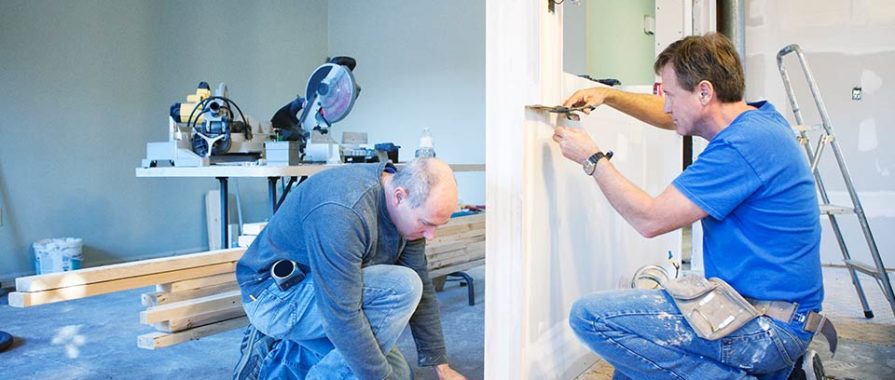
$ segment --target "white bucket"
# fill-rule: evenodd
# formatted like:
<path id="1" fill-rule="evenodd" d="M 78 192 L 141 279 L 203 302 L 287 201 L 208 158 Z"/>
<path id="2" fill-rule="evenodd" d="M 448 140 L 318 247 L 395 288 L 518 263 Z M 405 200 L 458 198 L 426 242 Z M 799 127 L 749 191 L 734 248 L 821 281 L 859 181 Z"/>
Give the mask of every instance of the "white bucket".
<path id="1" fill-rule="evenodd" d="M 44 239 L 33 243 L 33 247 L 35 254 L 35 260 L 34 262 L 36 274 L 41 274 L 80 269 L 83 257 L 82 252 L 83 242 L 81 238 L 55 238 L 51 239 Z"/>

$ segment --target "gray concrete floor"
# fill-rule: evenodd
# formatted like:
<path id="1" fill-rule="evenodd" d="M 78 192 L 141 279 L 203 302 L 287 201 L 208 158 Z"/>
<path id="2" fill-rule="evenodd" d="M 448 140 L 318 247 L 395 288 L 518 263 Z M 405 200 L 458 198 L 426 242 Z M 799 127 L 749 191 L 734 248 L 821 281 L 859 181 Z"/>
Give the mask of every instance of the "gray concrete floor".
<path id="1" fill-rule="evenodd" d="M 16 340 L 12 348 L 0 354 L 0 379 L 229 379 L 238 357 L 242 330 L 234 330 L 167 348 L 152 351 L 137 348 L 136 336 L 153 331 L 151 327 L 139 323 L 139 313 L 143 308 L 140 302 L 140 294 L 154 289 L 142 289 L 23 309 L 9 307 L 5 293 L 0 299 L 0 329 L 14 335 Z M 448 353 L 453 367 L 472 379 L 483 378 L 484 332 L 484 266 L 467 272 L 475 279 L 476 306 L 467 305 L 467 288 L 459 286 L 457 282 L 448 282 L 444 291 L 438 293 Z M 408 328 L 397 344 L 413 367 L 416 363 L 416 350 Z M 426 368 L 414 368 L 417 379 L 436 379 L 433 370 Z"/>
<path id="2" fill-rule="evenodd" d="M 871 308 L 875 315 L 874 319 L 865 319 L 862 306 L 846 269 L 825 267 L 823 272 L 825 290 L 824 311 L 833 322 L 837 329 L 839 337 L 839 346 L 835 358 L 831 357 L 825 338 L 817 337 L 811 344 L 811 348 L 817 351 L 824 364 L 827 376 L 839 379 L 866 379 L 870 380 L 895 379 L 895 315 L 876 282 L 870 277 L 859 275 Z M 596 364 L 580 376 L 577 380 L 596 380 L 611 379 L 613 372 L 612 366 L 600 359 Z"/>
<path id="3" fill-rule="evenodd" d="M 152 331 L 150 327 L 139 324 L 138 314 L 142 307 L 138 296 L 149 288 L 24 309 L 12 308 L 6 305 L 6 296 L 0 297 L 0 328 L 18 337 L 14 347 L 0 355 L 0 377 L 12 379 L 229 379 L 233 365 L 237 361 L 241 330 L 235 330 L 168 348 L 152 351 L 136 348 L 136 336 Z M 825 311 L 835 322 L 840 334 L 840 348 L 835 358 L 831 358 L 824 340 L 820 338 L 812 344 L 824 360 L 828 375 L 841 379 L 895 379 L 895 318 L 879 287 L 869 278 L 862 277 L 865 290 L 876 317 L 870 320 L 864 319 L 862 310 L 846 271 L 840 268 L 825 268 Z M 468 272 L 475 278 L 476 306 L 467 306 L 466 288 L 450 281 L 439 295 L 447 346 L 452 365 L 471 379 L 483 378 L 484 328 L 484 267 Z M 609 379 L 612 374 L 612 367 L 601 360 L 579 378 L 588 380 Z M 416 352 L 408 329 L 397 344 L 413 366 L 416 362 Z M 435 379 L 432 369 L 415 368 L 417 379 Z"/>

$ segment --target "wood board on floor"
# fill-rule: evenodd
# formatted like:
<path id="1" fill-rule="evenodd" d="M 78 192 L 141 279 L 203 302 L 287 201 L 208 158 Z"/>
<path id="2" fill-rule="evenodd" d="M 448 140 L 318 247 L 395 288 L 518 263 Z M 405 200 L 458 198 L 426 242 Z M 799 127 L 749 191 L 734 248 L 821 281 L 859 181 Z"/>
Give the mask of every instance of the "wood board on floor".
<path id="1" fill-rule="evenodd" d="M 142 276 L 220 263 L 236 261 L 241 257 L 245 250 L 244 248 L 234 248 L 232 249 L 218 250 L 168 257 L 129 262 L 81 269 L 71 271 L 20 277 L 16 279 L 16 291 L 21 292 L 35 292 L 121 279 L 138 276 Z"/>
<path id="2" fill-rule="evenodd" d="M 30 292 L 14 292 L 9 294 L 9 305 L 15 307 L 27 307 L 56 302 L 65 301 L 114 292 L 135 289 L 148 286 L 162 282 L 178 281 L 224 273 L 232 273 L 235 268 L 236 262 L 227 262 L 217 264 L 202 266 L 171 271 L 123 278 L 113 280 L 66 287 L 44 291 Z"/>

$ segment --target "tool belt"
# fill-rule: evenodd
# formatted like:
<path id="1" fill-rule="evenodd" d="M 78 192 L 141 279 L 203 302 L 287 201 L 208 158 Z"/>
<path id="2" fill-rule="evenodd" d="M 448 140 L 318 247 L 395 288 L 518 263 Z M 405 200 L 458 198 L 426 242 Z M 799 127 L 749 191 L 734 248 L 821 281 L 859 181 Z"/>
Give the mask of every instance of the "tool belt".
<path id="1" fill-rule="evenodd" d="M 798 304 L 782 301 L 770 301 L 747 299 L 759 312 L 769 317 L 788 324 L 794 320 L 803 324 L 802 330 L 816 334 L 820 333 L 827 339 L 831 352 L 835 355 L 838 343 L 838 334 L 833 323 L 822 314 L 815 312 L 797 313 Z"/>
<path id="2" fill-rule="evenodd" d="M 715 340 L 725 337 L 759 316 L 764 315 L 788 324 L 795 318 L 798 322 L 803 322 L 803 330 L 814 333 L 820 332 L 827 338 L 831 351 L 835 354 L 837 343 L 837 336 L 833 324 L 823 315 L 815 312 L 797 313 L 798 304 L 781 301 L 767 301 L 746 299 L 727 283 L 719 278 L 706 279 L 701 276 L 690 275 L 669 281 L 665 281 L 662 285 L 672 298 L 686 320 L 699 336 L 708 340 Z"/>
<path id="3" fill-rule="evenodd" d="M 701 337 L 708 340 L 715 340 L 725 337 L 760 315 L 759 311 L 754 307 L 728 284 L 722 280 L 717 278 L 706 279 L 701 276 L 688 275 L 662 284 L 694 331 Z"/>

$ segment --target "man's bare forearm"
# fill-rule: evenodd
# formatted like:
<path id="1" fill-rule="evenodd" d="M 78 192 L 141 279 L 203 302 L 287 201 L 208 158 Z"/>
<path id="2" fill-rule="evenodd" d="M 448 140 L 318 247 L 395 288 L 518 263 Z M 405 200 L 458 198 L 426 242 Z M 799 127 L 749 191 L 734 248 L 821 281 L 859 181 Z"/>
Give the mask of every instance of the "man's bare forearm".
<path id="1" fill-rule="evenodd" d="M 664 102 L 664 98 L 650 94 L 644 94 L 627 92 L 608 88 L 604 103 L 622 112 L 638 119 L 644 122 L 659 128 L 671 130 L 675 130 L 671 117 L 663 111 Z"/>
<path id="2" fill-rule="evenodd" d="M 609 202 L 624 219 L 642 235 L 646 237 L 653 237 L 659 233 L 649 217 L 648 211 L 654 199 L 644 191 L 632 183 L 620 173 L 609 163 L 605 160 L 600 161 L 594 179 Z"/>

